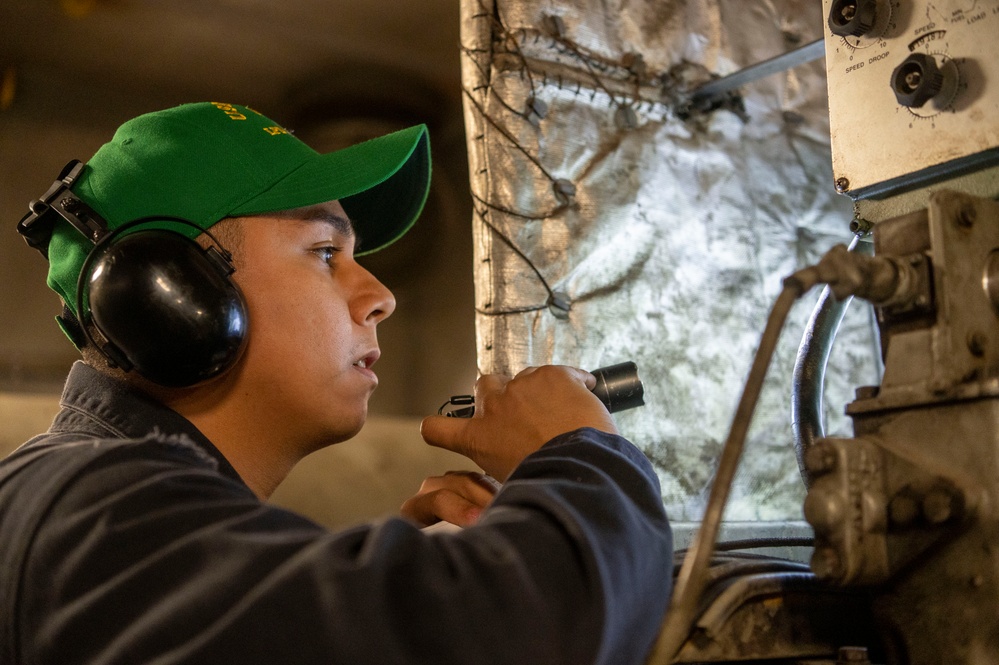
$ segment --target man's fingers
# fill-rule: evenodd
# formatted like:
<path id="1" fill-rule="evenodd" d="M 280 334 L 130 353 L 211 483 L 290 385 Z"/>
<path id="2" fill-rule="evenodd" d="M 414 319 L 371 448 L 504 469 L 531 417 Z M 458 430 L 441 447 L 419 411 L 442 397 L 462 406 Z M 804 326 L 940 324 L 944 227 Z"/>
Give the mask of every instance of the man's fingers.
<path id="1" fill-rule="evenodd" d="M 435 415 L 424 417 L 421 423 L 420 432 L 424 440 L 430 445 L 462 454 L 465 454 L 462 445 L 467 419 Z"/>
<path id="2" fill-rule="evenodd" d="M 481 506 L 487 505 L 501 487 L 498 482 L 482 473 L 473 471 L 448 471 L 443 478 L 441 485 L 456 491 L 467 499 Z"/>
<path id="3" fill-rule="evenodd" d="M 517 374 L 515 378 L 523 378 L 542 370 L 545 372 L 551 372 L 556 371 L 561 372 L 565 372 L 570 376 L 580 381 L 587 389 L 592 391 L 596 386 L 596 378 L 590 372 L 576 367 L 564 365 L 549 365 L 547 366 L 531 366 L 526 368 Z"/>
<path id="4" fill-rule="evenodd" d="M 473 418 L 449 418 L 441 416 L 430 416 L 424 419 L 420 432 L 427 443 L 466 456 L 497 480 L 504 481 L 523 459 L 557 435 L 584 427 L 589 427 L 616 434 L 616 426 L 606 409 L 592 392 L 597 380 L 590 372 L 573 367 L 548 365 L 527 368 L 511 379 L 502 375 L 482 375 L 475 384 L 475 412 Z"/>
<path id="5" fill-rule="evenodd" d="M 498 485 L 488 482 L 483 473 L 472 471 L 448 471 L 442 476 L 427 477 L 423 482 L 418 493 L 422 494 L 442 490 L 448 490 L 458 494 L 476 505 L 485 506 L 490 502 L 498 489 Z"/>
<path id="6" fill-rule="evenodd" d="M 494 481 L 485 477 L 482 473 L 470 471 L 452 471 L 440 476 L 430 477 L 424 480 L 417 494 L 405 502 L 401 509 L 402 514 L 425 526 L 442 520 L 461 526 L 467 526 L 477 521 L 482 511 L 492 500 L 497 488 Z"/>
<path id="7" fill-rule="evenodd" d="M 449 489 L 439 489 L 419 494 L 407 500 L 401 508 L 402 515 L 424 526 L 430 525 L 440 521 L 444 521 L 464 527 L 470 526 L 478 520 L 484 508 Z"/>
<path id="8" fill-rule="evenodd" d="M 476 381 L 474 388 L 474 393 L 477 401 L 481 400 L 484 395 L 497 392 L 502 390 L 510 380 L 510 377 L 498 374 L 486 374 L 480 376 Z"/>

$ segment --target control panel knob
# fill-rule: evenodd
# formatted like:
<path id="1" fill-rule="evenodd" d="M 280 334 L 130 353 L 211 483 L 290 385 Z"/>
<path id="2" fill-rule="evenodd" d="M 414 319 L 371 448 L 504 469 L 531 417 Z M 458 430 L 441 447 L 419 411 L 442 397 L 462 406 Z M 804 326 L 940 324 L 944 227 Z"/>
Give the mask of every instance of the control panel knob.
<path id="1" fill-rule="evenodd" d="M 911 108 L 920 108 L 942 90 L 944 77 L 934 58 L 930 54 L 920 53 L 911 53 L 893 72 L 891 78 L 891 85 L 899 104 Z"/>
<path id="2" fill-rule="evenodd" d="M 843 37 L 858 37 L 870 32 L 876 22 L 877 0 L 834 0 L 828 19 L 829 28 L 833 34 Z"/>

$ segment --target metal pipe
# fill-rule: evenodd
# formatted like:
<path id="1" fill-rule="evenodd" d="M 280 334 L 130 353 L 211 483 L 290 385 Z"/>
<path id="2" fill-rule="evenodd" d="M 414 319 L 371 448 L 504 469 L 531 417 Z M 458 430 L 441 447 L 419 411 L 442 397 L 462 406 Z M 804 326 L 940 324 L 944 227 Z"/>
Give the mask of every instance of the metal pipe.
<path id="1" fill-rule="evenodd" d="M 746 84 L 824 57 L 824 40 L 820 39 L 762 62 L 751 65 L 729 75 L 703 84 L 693 91 L 691 98 L 692 106 L 699 107 L 708 105 L 713 101 L 724 97 L 724 95 Z"/>
<path id="2" fill-rule="evenodd" d="M 831 287 L 826 286 L 822 291 L 804 332 L 798 351 L 792 377 L 791 414 L 791 424 L 796 456 L 801 476 L 806 488 L 810 487 L 811 479 L 805 465 L 805 457 L 815 441 L 825 435 L 823 408 L 824 380 L 829 355 L 842 320 L 849 306 L 852 296 L 839 300 L 833 295 Z M 850 251 L 873 256 L 873 245 L 856 236 L 849 246 Z"/>

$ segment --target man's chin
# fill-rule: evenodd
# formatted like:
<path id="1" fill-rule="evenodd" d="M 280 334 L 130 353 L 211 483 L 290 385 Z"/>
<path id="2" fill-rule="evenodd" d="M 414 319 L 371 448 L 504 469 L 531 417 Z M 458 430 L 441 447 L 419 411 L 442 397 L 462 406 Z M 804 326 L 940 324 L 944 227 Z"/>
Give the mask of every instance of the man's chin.
<path id="1" fill-rule="evenodd" d="M 361 430 L 367 419 L 367 412 L 365 408 L 364 413 L 355 418 L 346 419 L 337 423 L 329 429 L 321 441 L 317 442 L 315 449 L 319 449 L 340 443 L 348 440 L 356 436 Z"/>

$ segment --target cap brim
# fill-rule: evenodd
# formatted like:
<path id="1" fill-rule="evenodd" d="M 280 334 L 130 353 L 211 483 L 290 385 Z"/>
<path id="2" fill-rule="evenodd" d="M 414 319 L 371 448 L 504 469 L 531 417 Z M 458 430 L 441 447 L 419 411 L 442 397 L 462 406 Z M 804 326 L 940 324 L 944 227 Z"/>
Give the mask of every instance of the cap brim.
<path id="1" fill-rule="evenodd" d="M 383 248 L 397 240 L 412 227 L 423 208 L 429 192 L 431 164 L 428 130 L 425 125 L 418 125 L 326 154 L 318 154 L 277 182 L 270 188 L 230 212 L 231 216 L 259 214 L 308 206 L 335 200 L 339 200 L 353 222 L 360 240 L 355 255 L 368 254 Z"/>

